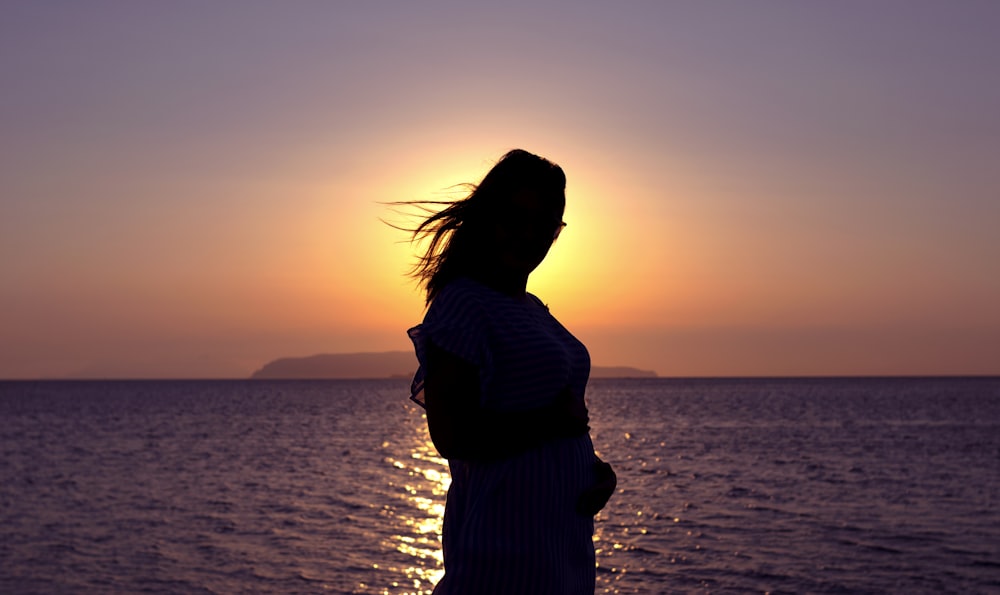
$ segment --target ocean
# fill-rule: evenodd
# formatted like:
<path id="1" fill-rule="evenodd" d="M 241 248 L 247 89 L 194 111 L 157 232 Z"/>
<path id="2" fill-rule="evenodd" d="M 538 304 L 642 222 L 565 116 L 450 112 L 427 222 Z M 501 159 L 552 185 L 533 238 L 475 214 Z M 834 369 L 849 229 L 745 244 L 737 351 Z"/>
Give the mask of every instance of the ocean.
<path id="1" fill-rule="evenodd" d="M 0 382 L 0 594 L 204 593 L 429 593 L 442 571 L 438 536 L 449 475 L 430 443 L 421 412 L 408 398 L 406 380 L 334 381 L 255 381 L 66 381 Z M 1000 593 L 1000 378 L 789 378 L 783 379 L 598 379 L 588 387 L 594 442 L 601 456 L 617 469 L 620 490 L 597 518 L 598 593 Z"/>

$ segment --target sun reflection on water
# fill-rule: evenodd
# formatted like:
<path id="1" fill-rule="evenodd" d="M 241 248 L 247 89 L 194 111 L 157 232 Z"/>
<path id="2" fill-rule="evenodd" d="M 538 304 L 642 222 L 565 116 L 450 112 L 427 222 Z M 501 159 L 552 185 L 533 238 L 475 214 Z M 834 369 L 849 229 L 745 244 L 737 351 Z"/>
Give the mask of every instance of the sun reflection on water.
<path id="1" fill-rule="evenodd" d="M 417 420 L 412 431 L 398 441 L 384 443 L 385 463 L 392 468 L 389 492 L 395 502 L 385 507 L 384 515 L 391 519 L 391 531 L 382 543 L 383 547 L 402 555 L 388 565 L 374 565 L 385 581 L 375 592 L 384 595 L 431 595 L 434 587 L 444 574 L 441 535 L 446 495 L 451 482 L 447 461 L 439 456 L 429 437 L 424 419 L 414 416 Z M 650 521 L 658 517 L 639 506 L 626 510 L 619 509 L 614 504 L 597 515 L 593 539 L 596 556 L 598 593 L 617 593 L 626 573 L 627 561 L 647 535 Z"/>
<path id="2" fill-rule="evenodd" d="M 400 502 L 394 508 L 394 531 L 386 546 L 408 556 L 412 561 L 411 565 L 392 569 L 393 574 L 405 576 L 411 582 L 413 591 L 407 590 L 410 586 L 396 581 L 382 593 L 412 593 L 416 595 L 429 595 L 444 573 L 441 546 L 441 534 L 445 499 L 451 480 L 446 460 L 438 456 L 429 437 L 425 425 L 421 424 L 412 435 L 412 443 L 401 446 L 399 457 L 387 456 L 385 461 L 400 471 L 395 476 L 403 479 L 392 486 L 393 494 Z"/>

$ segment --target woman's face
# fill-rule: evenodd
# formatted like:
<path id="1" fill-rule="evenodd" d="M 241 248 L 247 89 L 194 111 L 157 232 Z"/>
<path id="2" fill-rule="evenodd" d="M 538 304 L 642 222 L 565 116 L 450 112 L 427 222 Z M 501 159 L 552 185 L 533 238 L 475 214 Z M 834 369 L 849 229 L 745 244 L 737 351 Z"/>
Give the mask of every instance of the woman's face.
<path id="1" fill-rule="evenodd" d="M 527 274 L 534 270 L 543 260 L 562 226 L 562 217 L 564 209 L 564 198 L 560 195 L 552 196 L 533 190 L 521 190 L 512 195 L 509 203 L 503 207 L 494 222 L 494 240 L 496 264 L 511 273 Z"/>

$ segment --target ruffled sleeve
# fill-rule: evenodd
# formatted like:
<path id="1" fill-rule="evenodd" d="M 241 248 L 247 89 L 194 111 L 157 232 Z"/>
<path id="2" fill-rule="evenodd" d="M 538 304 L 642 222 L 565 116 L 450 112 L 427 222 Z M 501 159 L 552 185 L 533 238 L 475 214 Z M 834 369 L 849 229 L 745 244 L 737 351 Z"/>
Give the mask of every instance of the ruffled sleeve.
<path id="1" fill-rule="evenodd" d="M 481 402 L 485 398 L 486 390 L 492 375 L 492 355 L 490 351 L 490 328 L 488 312 L 481 295 L 474 285 L 463 280 L 457 280 L 445 286 L 431 304 L 422 323 L 408 330 L 407 334 L 413 342 L 419 366 L 411 385 L 411 399 L 425 407 L 423 391 L 426 369 L 426 358 L 429 342 L 442 349 L 474 365 L 479 372 Z"/>

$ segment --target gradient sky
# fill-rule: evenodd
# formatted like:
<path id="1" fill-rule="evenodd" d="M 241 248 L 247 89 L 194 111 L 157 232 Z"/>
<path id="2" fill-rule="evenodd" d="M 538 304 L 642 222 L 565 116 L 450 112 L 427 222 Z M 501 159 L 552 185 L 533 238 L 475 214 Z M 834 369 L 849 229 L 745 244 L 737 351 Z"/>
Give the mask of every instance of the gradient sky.
<path id="1" fill-rule="evenodd" d="M 476 181 L 508 148 L 523 147 L 560 163 L 568 174 L 567 228 L 528 286 L 589 346 L 595 364 L 639 366 L 667 375 L 999 374 L 1000 355 L 1000 3 L 967 1 L 478 3 L 450 2 L 25 2 L 3 4 L 0 34 L 0 378 L 81 376 L 242 377 L 272 358 L 334 352 L 410 349 L 404 330 L 422 318 L 422 297 L 404 275 L 415 251 L 378 218 L 400 218 L 379 202 L 439 197 L 455 183 Z"/>

